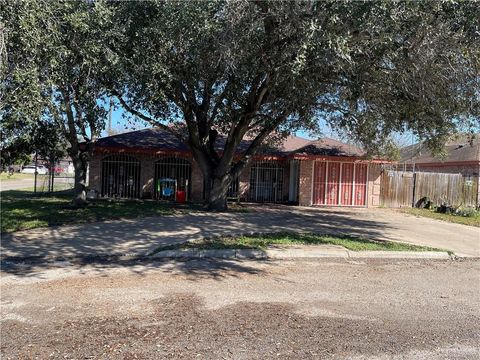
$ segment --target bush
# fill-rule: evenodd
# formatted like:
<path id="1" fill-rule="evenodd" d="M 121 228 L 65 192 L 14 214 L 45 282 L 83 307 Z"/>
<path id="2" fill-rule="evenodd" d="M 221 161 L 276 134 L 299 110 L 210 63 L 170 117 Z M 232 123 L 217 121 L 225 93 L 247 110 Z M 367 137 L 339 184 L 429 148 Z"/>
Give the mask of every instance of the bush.
<path id="1" fill-rule="evenodd" d="M 455 207 L 445 204 L 443 204 L 435 208 L 435 211 L 439 213 L 448 214 L 455 214 L 455 213 L 457 209 Z"/>
<path id="2" fill-rule="evenodd" d="M 455 210 L 454 215 L 458 216 L 469 217 L 473 217 L 480 216 L 480 211 L 475 209 L 474 207 L 460 207 Z"/>

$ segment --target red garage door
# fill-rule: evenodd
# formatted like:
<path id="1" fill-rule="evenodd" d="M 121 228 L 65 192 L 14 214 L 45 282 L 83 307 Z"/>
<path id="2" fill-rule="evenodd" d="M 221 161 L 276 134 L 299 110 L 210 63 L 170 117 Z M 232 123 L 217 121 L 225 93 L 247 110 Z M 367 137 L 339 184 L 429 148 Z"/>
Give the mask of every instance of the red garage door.
<path id="1" fill-rule="evenodd" d="M 366 206 L 366 201 L 367 179 L 368 164 L 361 164 L 341 162 L 332 162 L 318 161 L 314 163 L 313 176 L 313 181 L 312 204 L 317 205 L 348 206 Z"/>

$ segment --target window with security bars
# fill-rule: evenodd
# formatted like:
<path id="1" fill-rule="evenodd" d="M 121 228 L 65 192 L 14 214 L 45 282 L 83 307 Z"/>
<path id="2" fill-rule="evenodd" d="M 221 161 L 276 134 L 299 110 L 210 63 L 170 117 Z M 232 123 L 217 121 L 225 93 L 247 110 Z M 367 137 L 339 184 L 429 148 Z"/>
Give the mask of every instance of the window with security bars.
<path id="1" fill-rule="evenodd" d="M 183 158 L 171 157 L 167 157 L 157 160 L 155 163 L 154 190 L 154 198 L 162 200 L 175 200 L 175 191 L 184 191 L 189 199 L 190 198 L 191 178 L 191 163 L 187 160 Z"/>
<path id="2" fill-rule="evenodd" d="M 123 154 L 118 155 L 113 155 L 105 157 L 102 161 L 102 179 L 101 196 L 106 197 L 131 198 L 140 198 L 140 164 L 139 160 L 131 156 Z"/>

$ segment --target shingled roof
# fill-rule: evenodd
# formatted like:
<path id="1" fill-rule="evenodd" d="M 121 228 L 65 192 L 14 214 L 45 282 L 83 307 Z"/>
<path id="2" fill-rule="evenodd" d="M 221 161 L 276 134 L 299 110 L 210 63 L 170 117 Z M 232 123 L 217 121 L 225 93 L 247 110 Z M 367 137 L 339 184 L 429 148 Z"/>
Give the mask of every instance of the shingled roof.
<path id="1" fill-rule="evenodd" d="M 149 128 L 101 138 L 96 141 L 95 146 L 97 150 L 105 149 L 112 150 L 116 149 L 127 151 L 158 151 L 189 152 L 188 146 L 169 131 L 159 128 Z M 333 139 L 327 138 L 316 140 L 311 140 L 296 136 L 291 135 L 284 139 L 282 143 L 276 146 L 263 149 L 263 154 L 276 155 L 299 154 L 304 155 L 341 156 L 348 156 L 355 157 L 364 156 L 364 152 L 359 148 Z M 242 152 L 246 150 L 251 142 L 251 140 L 243 140 L 237 151 Z M 222 150 L 225 142 L 225 137 L 219 137 L 216 143 L 217 150 Z"/>
<path id="2" fill-rule="evenodd" d="M 356 146 L 338 141 L 330 138 L 322 138 L 322 139 L 311 141 L 304 146 L 294 151 L 295 154 L 310 155 L 336 156 L 351 157 L 360 157 L 365 156 L 365 152 L 360 148 Z"/>
<path id="3" fill-rule="evenodd" d="M 446 158 L 440 158 L 433 156 L 425 144 L 419 143 L 405 147 L 401 149 L 401 161 L 406 163 L 427 164 L 425 163 L 433 164 L 437 163 L 460 162 L 480 162 L 480 134 L 476 134 L 472 142 L 470 137 L 466 135 L 450 141 L 446 144 L 445 149 L 447 154 Z"/>
<path id="4" fill-rule="evenodd" d="M 187 145 L 170 132 L 160 128 L 148 128 L 146 129 L 138 130 L 101 138 L 96 141 L 95 146 L 97 149 L 102 148 L 130 150 L 140 149 L 144 150 L 165 151 L 190 151 Z"/>

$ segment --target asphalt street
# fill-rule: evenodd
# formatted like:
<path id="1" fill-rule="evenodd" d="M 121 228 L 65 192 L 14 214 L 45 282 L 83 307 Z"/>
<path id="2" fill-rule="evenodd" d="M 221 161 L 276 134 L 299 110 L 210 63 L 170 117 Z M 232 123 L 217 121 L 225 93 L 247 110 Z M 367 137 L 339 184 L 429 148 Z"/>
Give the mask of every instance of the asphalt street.
<path id="1" fill-rule="evenodd" d="M 202 260 L 78 264 L 58 261 L 47 268 L 22 270 L 22 265 L 3 273 L 1 279 L 1 359 L 51 358 L 134 359 L 175 359 L 271 359 L 478 359 L 480 352 L 480 264 L 479 260 L 445 261 L 395 260 L 385 261 L 373 260 L 351 261 L 339 260 L 253 261 Z"/>

